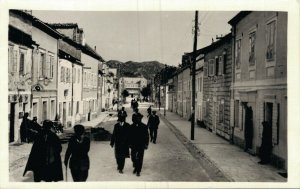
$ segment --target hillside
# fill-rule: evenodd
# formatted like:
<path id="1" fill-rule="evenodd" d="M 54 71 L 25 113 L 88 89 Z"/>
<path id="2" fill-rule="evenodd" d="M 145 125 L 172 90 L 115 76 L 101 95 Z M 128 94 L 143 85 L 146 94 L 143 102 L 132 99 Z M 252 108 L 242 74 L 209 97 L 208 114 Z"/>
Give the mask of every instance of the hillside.
<path id="1" fill-rule="evenodd" d="M 106 62 L 109 67 L 114 68 L 118 68 L 118 64 L 120 64 L 120 66 L 121 74 L 120 72 L 121 77 L 124 76 L 131 77 L 135 77 L 142 76 L 149 80 L 153 79 L 155 74 L 161 70 L 163 67 L 164 69 L 164 64 L 160 63 L 157 61 L 137 62 L 129 61 L 124 63 L 116 60 L 110 60 Z"/>

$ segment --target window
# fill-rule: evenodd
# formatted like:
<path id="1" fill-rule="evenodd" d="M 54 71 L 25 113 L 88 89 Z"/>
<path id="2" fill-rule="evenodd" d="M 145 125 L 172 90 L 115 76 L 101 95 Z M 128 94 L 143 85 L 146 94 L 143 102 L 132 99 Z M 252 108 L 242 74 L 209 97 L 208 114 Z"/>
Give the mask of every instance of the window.
<path id="1" fill-rule="evenodd" d="M 255 44 L 256 36 L 256 32 L 253 32 L 249 34 L 250 51 L 249 54 L 249 63 L 250 65 L 254 65 L 255 63 Z"/>
<path id="2" fill-rule="evenodd" d="M 236 68 L 239 69 L 241 64 L 241 39 L 240 39 L 236 41 L 236 56 L 235 54 L 236 62 Z"/>
<path id="3" fill-rule="evenodd" d="M 62 77 L 60 78 L 61 82 L 64 82 L 64 67 L 61 67 L 61 75 L 60 76 Z"/>
<path id="4" fill-rule="evenodd" d="M 266 34 L 267 48 L 266 57 L 267 61 L 271 61 L 274 60 L 275 50 L 275 32 L 276 30 L 275 21 L 273 21 L 267 24 L 267 36 Z"/>
<path id="5" fill-rule="evenodd" d="M 50 70 L 49 78 L 53 78 L 54 76 L 54 56 L 53 55 L 49 55 L 49 62 L 50 60 L 49 65 L 50 69 L 49 72 Z"/>
<path id="6" fill-rule="evenodd" d="M 42 118 L 43 121 L 47 119 L 47 101 L 43 101 L 42 105 L 43 104 Z"/>
<path id="7" fill-rule="evenodd" d="M 66 68 L 66 82 L 69 83 L 70 83 L 70 69 L 68 68 Z"/>
<path id="8" fill-rule="evenodd" d="M 76 110 L 76 114 L 80 113 L 79 112 L 79 101 L 77 101 Z"/>
<path id="9" fill-rule="evenodd" d="M 80 69 L 78 69 L 78 78 L 77 76 L 78 80 L 78 83 L 80 83 Z"/>
<path id="10" fill-rule="evenodd" d="M 219 123 L 224 123 L 224 99 L 222 99 L 220 100 L 219 109 Z"/>
<path id="11" fill-rule="evenodd" d="M 72 68 L 74 69 L 72 71 L 74 72 L 72 72 L 73 78 L 72 82 L 75 83 L 76 81 L 76 68 Z"/>
<path id="12" fill-rule="evenodd" d="M 19 67 L 19 74 L 21 75 L 25 74 L 25 69 L 24 71 L 25 63 L 25 54 L 22 52 L 20 52 Z"/>
<path id="13" fill-rule="evenodd" d="M 208 74 L 209 72 L 208 76 L 214 76 L 215 75 L 214 72 L 215 72 L 214 68 L 215 66 L 214 61 L 213 59 L 209 60 L 208 71 Z"/>
<path id="14" fill-rule="evenodd" d="M 218 74 L 216 75 L 220 75 L 224 74 L 224 70 L 223 72 L 224 68 L 223 56 L 219 56 L 218 59 L 218 63 L 217 61 L 218 67 L 217 65 L 218 69 Z"/>
<path id="15" fill-rule="evenodd" d="M 84 85 L 86 85 L 87 77 L 87 73 L 85 71 L 84 73 Z"/>
<path id="16" fill-rule="evenodd" d="M 46 57 L 45 53 L 41 52 L 40 55 L 40 62 L 39 67 L 40 65 L 39 73 L 39 77 L 42 78 L 45 76 L 46 72 Z"/>

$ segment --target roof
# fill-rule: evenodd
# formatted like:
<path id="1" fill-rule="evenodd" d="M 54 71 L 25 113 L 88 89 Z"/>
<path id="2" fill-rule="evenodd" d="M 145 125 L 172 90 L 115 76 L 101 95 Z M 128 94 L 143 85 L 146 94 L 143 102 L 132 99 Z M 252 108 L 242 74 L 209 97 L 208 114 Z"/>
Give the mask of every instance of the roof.
<path id="1" fill-rule="evenodd" d="M 242 11 L 240 12 L 230 20 L 229 19 L 228 23 L 233 26 L 237 24 L 241 20 L 253 11 Z"/>
<path id="2" fill-rule="evenodd" d="M 103 62 L 104 62 L 104 60 L 97 52 L 96 53 L 92 47 L 91 47 L 86 43 L 83 47 L 82 45 L 83 49 L 82 47 L 82 52 L 84 52 L 84 53 L 93 57 Z"/>
<path id="3" fill-rule="evenodd" d="M 60 33 L 54 29 L 49 26 L 49 25 L 37 18 L 26 12 L 21 10 L 11 9 L 10 12 L 11 12 L 29 20 L 32 21 L 32 25 L 37 28 L 38 28 L 46 33 L 51 36 L 58 39 L 59 38 L 61 37 Z"/>
<path id="4" fill-rule="evenodd" d="M 227 34 L 219 40 L 215 42 L 212 43 L 212 44 L 201 49 L 198 49 L 196 52 L 196 56 L 199 56 L 201 54 L 205 54 L 217 48 L 227 42 L 231 40 L 232 36 L 232 35 L 233 34 L 229 33 Z M 193 52 L 189 53 L 187 54 L 192 56 Z"/>
<path id="5" fill-rule="evenodd" d="M 50 26 L 57 29 L 58 28 L 78 28 L 78 24 L 76 23 L 48 23 Z"/>

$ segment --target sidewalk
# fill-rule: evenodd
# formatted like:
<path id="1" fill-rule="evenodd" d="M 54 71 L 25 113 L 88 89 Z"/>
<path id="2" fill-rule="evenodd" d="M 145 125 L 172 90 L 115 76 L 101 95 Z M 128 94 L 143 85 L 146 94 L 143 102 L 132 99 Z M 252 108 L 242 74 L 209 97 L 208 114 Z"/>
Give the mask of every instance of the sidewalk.
<path id="1" fill-rule="evenodd" d="M 205 158 L 211 163 L 218 168 L 229 180 L 237 182 L 287 182 L 287 179 L 283 177 L 277 173 L 281 171 L 270 165 L 262 165 L 258 164 L 259 158 L 244 152 L 243 149 L 229 143 L 230 142 L 203 128 L 201 128 L 195 125 L 195 140 L 190 140 L 190 136 L 191 126 L 190 122 L 185 120 L 178 115 L 174 113 L 167 111 L 165 119 L 163 116 L 163 110 L 161 109 L 160 114 L 161 119 L 166 121 L 173 125 L 177 129 L 186 137 L 189 142 L 200 151 L 201 155 Z"/>

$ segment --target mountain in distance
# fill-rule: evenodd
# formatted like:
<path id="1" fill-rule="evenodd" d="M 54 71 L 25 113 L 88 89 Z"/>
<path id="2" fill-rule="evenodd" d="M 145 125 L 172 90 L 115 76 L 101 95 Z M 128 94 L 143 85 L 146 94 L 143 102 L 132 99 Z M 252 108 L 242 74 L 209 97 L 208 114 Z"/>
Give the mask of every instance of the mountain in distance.
<path id="1" fill-rule="evenodd" d="M 160 72 L 160 70 L 164 68 L 164 64 L 161 63 L 157 61 L 152 61 L 138 62 L 128 61 L 124 63 L 116 60 L 110 60 L 105 63 L 111 68 L 118 68 L 119 63 L 120 65 L 120 76 L 123 77 L 138 77 L 142 76 L 146 78 L 148 80 L 152 80 L 154 77 L 156 73 Z"/>

